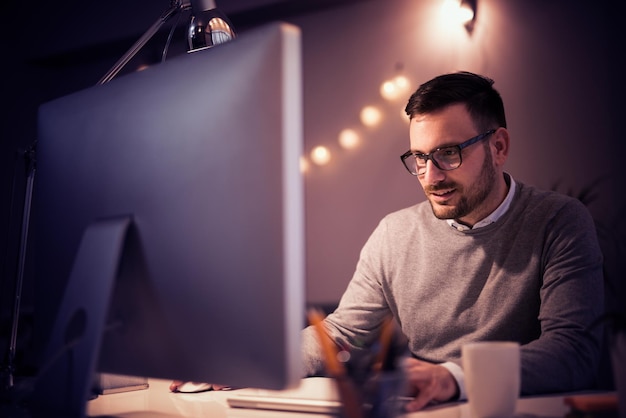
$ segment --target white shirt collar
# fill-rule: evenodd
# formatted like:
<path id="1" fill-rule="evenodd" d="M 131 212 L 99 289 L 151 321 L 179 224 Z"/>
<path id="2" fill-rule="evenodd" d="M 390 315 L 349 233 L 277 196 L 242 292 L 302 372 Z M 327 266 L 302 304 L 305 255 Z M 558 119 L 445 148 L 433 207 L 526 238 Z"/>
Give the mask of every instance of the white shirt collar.
<path id="1" fill-rule="evenodd" d="M 509 208 L 515 194 L 516 184 L 513 178 L 508 173 L 504 173 L 505 179 L 509 179 L 509 190 L 504 200 L 492 213 L 477 223 L 471 228 L 466 225 L 461 224 L 452 219 L 447 219 L 448 224 L 459 231 L 466 231 L 472 229 L 477 229 L 491 224 L 495 222 L 506 213 Z"/>

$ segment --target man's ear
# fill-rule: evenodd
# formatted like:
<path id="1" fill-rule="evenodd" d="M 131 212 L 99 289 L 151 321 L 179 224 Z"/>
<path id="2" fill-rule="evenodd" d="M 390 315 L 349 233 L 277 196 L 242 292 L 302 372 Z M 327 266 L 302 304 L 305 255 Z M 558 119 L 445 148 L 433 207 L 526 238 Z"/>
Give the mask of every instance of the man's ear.
<path id="1" fill-rule="evenodd" d="M 493 135 L 493 139 L 491 141 L 491 147 L 494 163 L 500 166 L 504 165 L 508 157 L 510 141 L 509 140 L 509 134 L 507 128 L 499 127 Z"/>

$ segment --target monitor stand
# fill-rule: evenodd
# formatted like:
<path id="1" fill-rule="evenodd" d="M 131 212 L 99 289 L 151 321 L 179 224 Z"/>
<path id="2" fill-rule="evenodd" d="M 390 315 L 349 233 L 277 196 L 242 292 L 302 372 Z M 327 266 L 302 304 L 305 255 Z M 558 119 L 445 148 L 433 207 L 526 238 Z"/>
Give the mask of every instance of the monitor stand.
<path id="1" fill-rule="evenodd" d="M 132 222 L 131 216 L 98 221 L 91 224 L 85 231 L 76 256 L 65 292 L 50 338 L 43 362 L 35 381 L 30 405 L 34 415 L 57 416 L 82 418 L 86 416 L 86 407 L 99 354 L 109 307 L 129 228 Z"/>

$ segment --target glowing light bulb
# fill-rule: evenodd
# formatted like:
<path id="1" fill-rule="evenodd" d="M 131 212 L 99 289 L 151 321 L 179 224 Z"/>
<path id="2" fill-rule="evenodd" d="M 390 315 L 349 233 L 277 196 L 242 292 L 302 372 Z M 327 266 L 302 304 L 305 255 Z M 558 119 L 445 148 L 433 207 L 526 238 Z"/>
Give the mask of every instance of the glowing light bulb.
<path id="1" fill-rule="evenodd" d="M 352 149 L 357 147 L 360 143 L 360 138 L 359 134 L 355 131 L 351 129 L 344 129 L 339 133 L 338 140 L 339 144 L 345 149 Z"/>
<path id="2" fill-rule="evenodd" d="M 387 100 L 393 100 L 397 98 L 398 97 L 396 85 L 391 81 L 386 81 L 384 82 L 383 82 L 380 88 L 380 93 L 383 98 Z"/>
<path id="3" fill-rule="evenodd" d="M 405 98 L 406 95 L 409 88 L 409 81 L 405 76 L 399 75 L 390 80 L 388 80 L 382 83 L 380 89 L 380 93 L 383 98 L 387 100 L 394 100 L 400 98 Z"/>
<path id="4" fill-rule="evenodd" d="M 310 155 L 311 159 L 315 164 L 320 165 L 325 165 L 330 162 L 331 154 L 328 148 L 324 146 L 317 146 L 311 151 Z"/>
<path id="5" fill-rule="evenodd" d="M 382 115 L 381 111 L 377 108 L 373 106 L 365 106 L 360 113 L 360 119 L 362 123 L 366 126 L 371 127 L 378 125 L 382 119 Z"/>
<path id="6" fill-rule="evenodd" d="M 407 92 L 410 87 L 410 84 L 408 78 L 402 75 L 397 75 L 393 80 L 394 85 L 395 84 L 396 88 L 403 92 Z"/>
<path id="7" fill-rule="evenodd" d="M 461 2 L 460 0 L 445 0 L 442 5 L 442 15 L 454 25 L 463 25 L 473 19 L 474 13 L 470 6 L 466 3 Z"/>
<path id="8" fill-rule="evenodd" d="M 471 21 L 474 17 L 474 12 L 471 8 L 469 4 L 465 3 L 461 3 L 457 12 L 457 19 L 458 19 L 460 23 L 465 24 Z"/>

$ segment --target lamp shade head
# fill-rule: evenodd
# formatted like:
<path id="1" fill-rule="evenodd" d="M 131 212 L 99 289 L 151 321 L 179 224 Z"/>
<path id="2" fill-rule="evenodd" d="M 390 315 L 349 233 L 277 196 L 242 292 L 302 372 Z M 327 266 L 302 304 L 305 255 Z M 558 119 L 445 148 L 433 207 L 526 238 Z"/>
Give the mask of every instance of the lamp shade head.
<path id="1" fill-rule="evenodd" d="M 187 36 L 188 40 L 188 51 L 191 52 L 196 50 L 208 48 L 221 43 L 227 42 L 235 38 L 236 34 L 231 23 L 225 14 L 215 7 L 204 10 L 198 10 L 194 7 L 192 10 L 192 14 Z"/>

